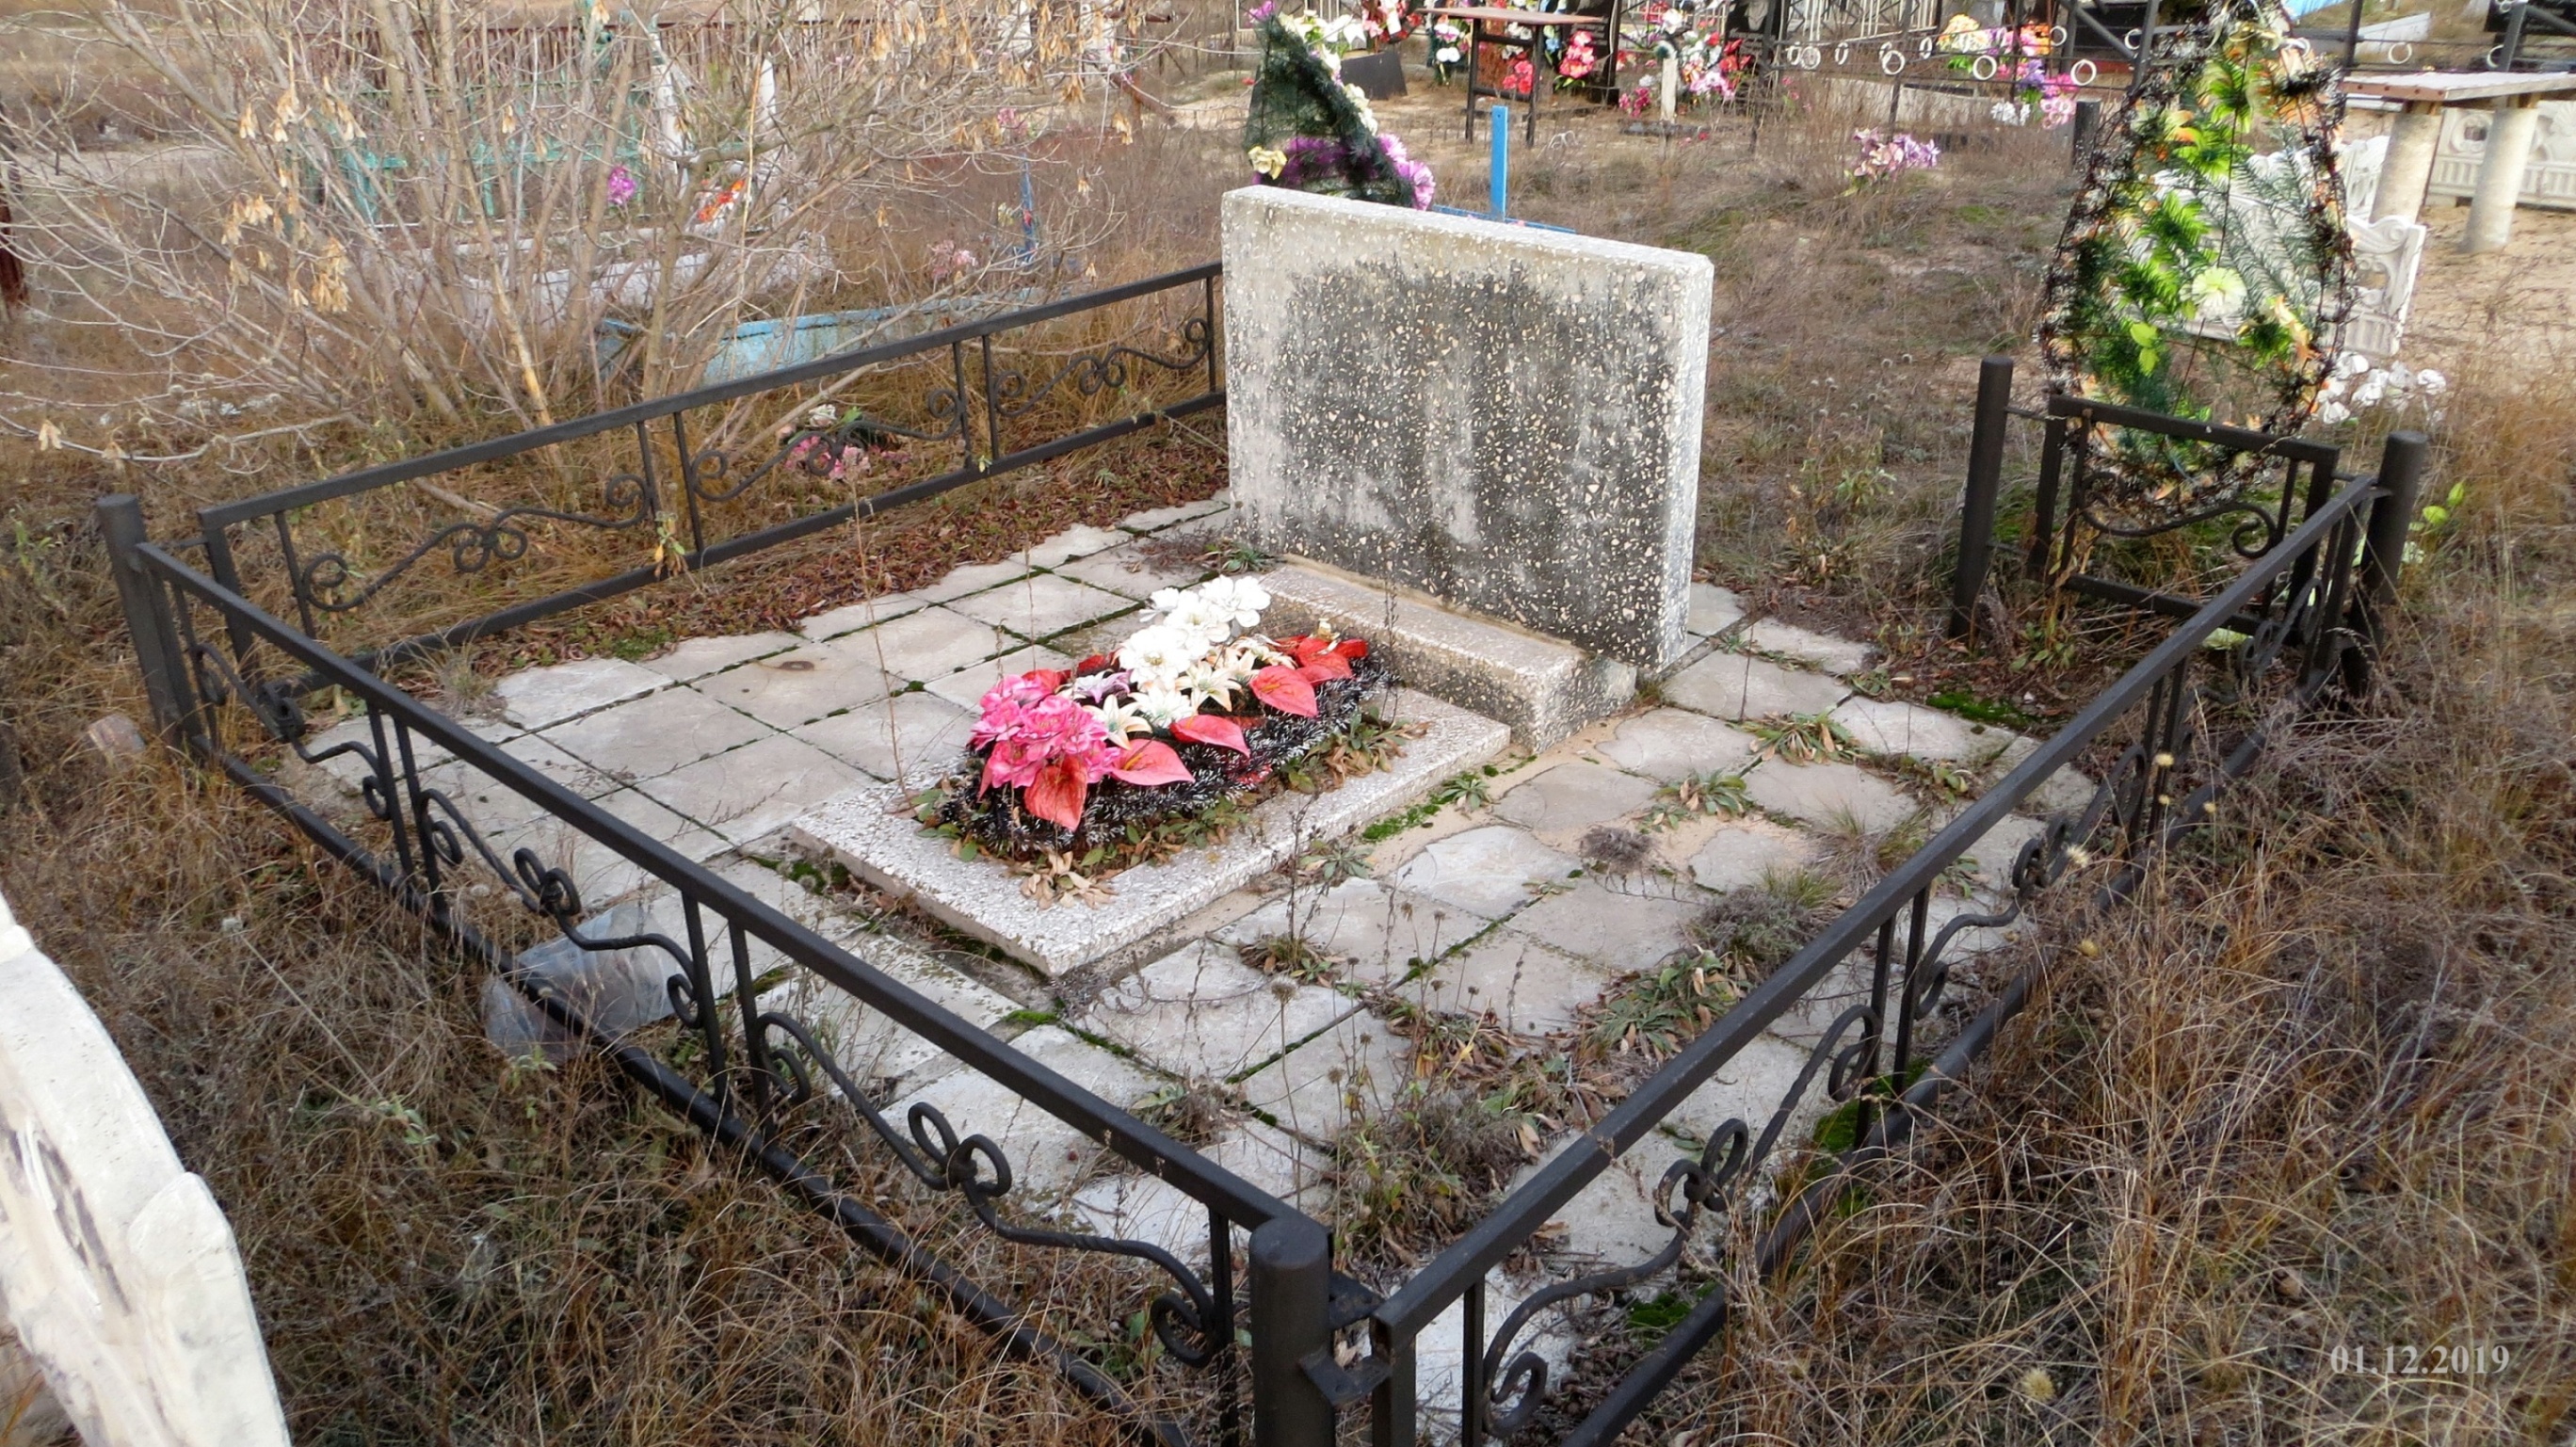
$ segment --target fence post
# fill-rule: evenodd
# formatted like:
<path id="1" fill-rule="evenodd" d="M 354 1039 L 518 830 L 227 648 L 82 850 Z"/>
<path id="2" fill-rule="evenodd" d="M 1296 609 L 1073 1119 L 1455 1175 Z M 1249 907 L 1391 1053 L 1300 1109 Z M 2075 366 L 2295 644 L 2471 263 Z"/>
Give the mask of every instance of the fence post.
<path id="1" fill-rule="evenodd" d="M 2408 430 L 2391 434 L 2385 445 L 2379 473 L 2380 492 L 2369 513 L 2357 589 L 2357 646 L 2345 653 L 2345 686 L 2348 693 L 2359 695 L 2368 692 L 2385 630 L 2384 613 L 2395 604 L 2407 541 L 2416 513 L 2429 443 L 2424 433 Z"/>
<path id="2" fill-rule="evenodd" d="M 95 511 L 157 730 L 166 742 L 179 743 L 186 715 L 183 668 L 158 583 L 144 571 L 138 551 L 147 536 L 139 499 L 133 494 L 112 494 L 98 498 Z"/>
<path id="3" fill-rule="evenodd" d="M 1331 1265 L 1330 1238 L 1321 1225 L 1301 1215 L 1267 1221 L 1252 1232 L 1250 1247 L 1251 1374 L 1254 1412 L 1254 1447 L 1332 1447 L 1336 1429 L 1334 1408 L 1303 1368 L 1303 1359 L 1313 1352 L 1330 1352 L 1329 1301 Z"/>
<path id="4" fill-rule="evenodd" d="M 1990 355 L 1981 362 L 1962 514 L 1960 541 L 1954 569 L 1948 636 L 1953 639 L 1969 638 L 1973 632 L 1975 611 L 1991 566 L 1995 517 L 2009 417 L 2008 410 L 2014 363 L 2009 356 Z"/>

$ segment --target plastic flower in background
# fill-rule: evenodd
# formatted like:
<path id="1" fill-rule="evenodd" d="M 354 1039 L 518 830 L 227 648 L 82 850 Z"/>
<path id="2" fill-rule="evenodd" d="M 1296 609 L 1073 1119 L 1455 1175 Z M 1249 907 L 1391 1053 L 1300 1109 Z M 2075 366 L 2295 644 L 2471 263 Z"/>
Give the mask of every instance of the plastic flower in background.
<path id="1" fill-rule="evenodd" d="M 611 207 L 622 207 L 632 200 L 639 191 L 638 181 L 628 167 L 621 164 L 610 167 L 606 180 L 606 200 Z"/>
<path id="2" fill-rule="evenodd" d="M 1415 209 L 1430 209 L 1436 188 L 1436 179 L 1429 165 L 1413 159 L 1398 137 L 1381 132 L 1380 143 L 1390 163 L 1412 186 Z"/>
<path id="3" fill-rule="evenodd" d="M 1861 148 L 1860 160 L 1849 171 L 1855 187 L 1871 181 L 1884 180 L 1904 171 L 1937 167 L 1941 153 L 1936 143 L 1921 140 L 1903 131 L 1888 136 L 1872 128 L 1854 132 L 1854 138 Z"/>
<path id="4" fill-rule="evenodd" d="M 2224 323 L 2231 322 L 2242 315 L 2247 296 L 2247 286 L 2242 274 L 2226 266 L 2210 266 L 2195 274 L 2186 288 L 2185 303 L 2197 321 Z"/>
<path id="5" fill-rule="evenodd" d="M 1270 147 L 1257 146 L 1247 149 L 1247 158 L 1253 170 L 1257 173 L 1274 180 L 1278 179 L 1288 163 L 1288 157 L 1284 152 Z"/>

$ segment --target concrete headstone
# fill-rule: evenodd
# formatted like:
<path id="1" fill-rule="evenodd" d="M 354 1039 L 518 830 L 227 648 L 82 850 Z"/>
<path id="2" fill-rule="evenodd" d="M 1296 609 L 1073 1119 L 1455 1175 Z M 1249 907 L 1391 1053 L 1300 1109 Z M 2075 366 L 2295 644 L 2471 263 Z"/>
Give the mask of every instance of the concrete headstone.
<path id="1" fill-rule="evenodd" d="M 151 1105 L 115 1045 L 71 983 L 18 926 L 0 900 L 0 1305 L 64 1414 L 88 1443 L 128 1447 L 284 1447 L 289 1439 L 230 1225 L 202 1179 L 183 1169 Z"/>
<path id="2" fill-rule="evenodd" d="M 1228 424 L 1237 527 L 1259 545 L 1398 583 L 1654 672 L 1675 663 L 1685 650 L 1713 268 L 1702 256 L 1259 186 L 1228 194 L 1223 203 Z"/>

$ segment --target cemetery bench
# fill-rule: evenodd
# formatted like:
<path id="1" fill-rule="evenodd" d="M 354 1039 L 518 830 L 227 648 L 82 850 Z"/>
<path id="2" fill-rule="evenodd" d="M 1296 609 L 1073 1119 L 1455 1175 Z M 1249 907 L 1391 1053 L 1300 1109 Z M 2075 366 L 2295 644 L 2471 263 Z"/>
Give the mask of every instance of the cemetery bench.
<path id="1" fill-rule="evenodd" d="M 2415 221 L 2429 185 L 2444 107 L 2492 104 L 2495 114 L 2473 195 L 2463 250 L 2474 253 L 2498 249 L 2507 243 L 2537 129 L 2539 101 L 2552 96 L 2576 96 L 2576 75 L 2487 72 L 2429 72 L 2411 75 L 2347 77 L 2346 94 L 2400 102 L 2405 107 L 2395 126 L 2376 198 L 2374 220 L 2394 216 Z"/>
<path id="2" fill-rule="evenodd" d="M 1434 7 L 1429 15 L 1467 22 L 1465 140 L 1474 141 L 1479 96 L 1509 97 L 1510 91 L 1480 84 L 1482 47 L 1491 46 L 1524 52 L 1531 61 L 1530 95 L 1524 120 L 1525 142 L 1534 144 L 1539 97 L 1555 76 L 1545 59 L 1544 30 L 1590 29 L 1602 32 L 1604 82 L 1616 86 L 1615 51 L 1626 0 L 1612 0 L 1608 11 L 1595 14 L 1544 12 L 1501 6 Z M 1530 33 L 1523 38 L 1510 35 L 1508 27 L 1525 27 Z"/>

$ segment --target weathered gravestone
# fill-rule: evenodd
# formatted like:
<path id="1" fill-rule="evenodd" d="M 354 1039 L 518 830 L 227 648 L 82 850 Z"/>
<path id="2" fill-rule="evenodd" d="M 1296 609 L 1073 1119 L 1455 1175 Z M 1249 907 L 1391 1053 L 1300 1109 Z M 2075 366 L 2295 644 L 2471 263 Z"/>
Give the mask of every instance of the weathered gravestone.
<path id="1" fill-rule="evenodd" d="M 95 1447 L 285 1447 L 288 1438 L 232 1233 L 204 1181 L 182 1168 L 154 1111 L 114 1044 L 73 986 L 15 922 L 0 900 L 0 1304 L 69 1422 Z"/>
<path id="2" fill-rule="evenodd" d="M 1228 194 L 1222 208 L 1230 477 L 1240 529 L 1257 545 L 1413 589 L 1652 673 L 1681 658 L 1693 546 L 1712 272 L 1704 256 L 1257 186 Z"/>

